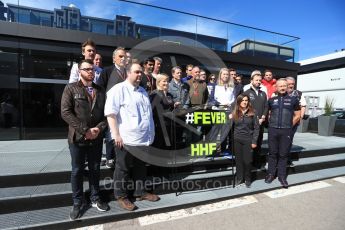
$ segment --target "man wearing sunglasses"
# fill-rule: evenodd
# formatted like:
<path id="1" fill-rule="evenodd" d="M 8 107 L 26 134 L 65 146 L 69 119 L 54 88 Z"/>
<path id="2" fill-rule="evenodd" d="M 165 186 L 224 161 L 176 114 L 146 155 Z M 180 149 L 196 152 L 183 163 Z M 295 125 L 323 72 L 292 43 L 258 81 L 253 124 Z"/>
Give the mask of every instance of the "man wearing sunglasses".
<path id="1" fill-rule="evenodd" d="M 99 194 L 99 187 L 100 167 L 102 144 L 103 136 L 102 134 L 107 125 L 104 115 L 105 93 L 103 88 L 93 83 L 94 75 L 93 60 L 82 60 L 78 65 L 80 81 L 66 85 L 61 100 L 61 115 L 64 121 L 69 125 L 68 140 L 71 157 L 72 171 L 71 176 L 73 207 L 70 213 L 70 219 L 74 220 L 80 217 L 83 204 L 83 183 L 85 160 L 87 157 L 89 172 L 89 177 L 90 199 L 93 207 L 95 207 L 100 211 L 108 211 L 109 205 L 101 201 Z"/>

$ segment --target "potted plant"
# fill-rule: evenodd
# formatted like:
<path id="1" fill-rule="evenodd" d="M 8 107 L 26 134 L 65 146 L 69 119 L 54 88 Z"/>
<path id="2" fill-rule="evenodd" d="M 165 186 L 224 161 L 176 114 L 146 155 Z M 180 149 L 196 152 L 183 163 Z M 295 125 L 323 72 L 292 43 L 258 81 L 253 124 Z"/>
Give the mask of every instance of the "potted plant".
<path id="1" fill-rule="evenodd" d="M 334 99 L 332 98 L 327 97 L 325 102 L 324 111 L 325 113 L 322 115 L 318 117 L 318 134 L 322 136 L 332 136 L 334 132 L 334 129 L 337 118 L 336 116 L 332 116 L 332 112 L 334 111 Z"/>
<path id="2" fill-rule="evenodd" d="M 309 115 L 305 114 L 304 114 L 303 118 L 300 121 L 300 123 L 297 129 L 297 132 L 299 132 L 303 133 L 308 132 L 309 122 Z"/>

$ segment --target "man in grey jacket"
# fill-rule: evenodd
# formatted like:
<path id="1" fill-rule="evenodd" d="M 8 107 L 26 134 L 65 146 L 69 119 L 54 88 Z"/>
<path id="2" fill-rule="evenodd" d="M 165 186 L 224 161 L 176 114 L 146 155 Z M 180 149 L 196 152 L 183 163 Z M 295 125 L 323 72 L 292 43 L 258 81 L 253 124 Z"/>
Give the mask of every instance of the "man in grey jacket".
<path id="1" fill-rule="evenodd" d="M 173 100 L 175 104 L 175 107 L 180 108 L 184 107 L 184 108 L 189 105 L 189 94 L 188 96 L 189 90 L 189 86 L 187 83 L 183 83 L 181 80 L 182 75 L 182 71 L 180 67 L 176 66 L 172 68 L 171 72 L 173 77 L 169 84 L 169 87 L 168 92 L 173 95 Z"/>

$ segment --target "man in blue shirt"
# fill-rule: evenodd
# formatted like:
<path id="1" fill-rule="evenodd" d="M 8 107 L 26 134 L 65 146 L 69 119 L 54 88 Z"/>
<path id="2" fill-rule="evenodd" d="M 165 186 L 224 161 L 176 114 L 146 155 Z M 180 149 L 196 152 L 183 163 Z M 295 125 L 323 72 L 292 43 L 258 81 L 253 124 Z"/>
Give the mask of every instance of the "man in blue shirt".
<path id="1" fill-rule="evenodd" d="M 268 142 L 269 147 L 268 166 L 268 174 L 265 179 L 265 183 L 270 183 L 274 180 L 277 169 L 278 179 L 283 188 L 288 188 L 286 169 L 287 162 L 291 140 L 292 128 L 300 119 L 300 109 L 299 102 L 297 98 L 289 95 L 287 92 L 287 82 L 285 78 L 282 78 L 276 81 L 277 95 L 269 99 L 268 103 L 269 115 Z"/>

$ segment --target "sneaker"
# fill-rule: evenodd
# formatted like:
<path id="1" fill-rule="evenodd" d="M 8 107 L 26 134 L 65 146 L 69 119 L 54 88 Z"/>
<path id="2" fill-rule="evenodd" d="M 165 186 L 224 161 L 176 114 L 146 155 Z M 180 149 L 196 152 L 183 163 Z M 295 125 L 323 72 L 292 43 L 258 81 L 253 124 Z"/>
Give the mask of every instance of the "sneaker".
<path id="1" fill-rule="evenodd" d="M 248 189 L 249 188 L 251 187 L 251 182 L 249 181 L 245 181 L 245 185 Z"/>
<path id="2" fill-rule="evenodd" d="M 72 209 L 70 213 L 70 220 L 75 220 L 80 217 L 81 211 L 81 205 L 73 205 Z"/>
<path id="3" fill-rule="evenodd" d="M 108 210 L 109 208 L 108 204 L 100 200 L 96 200 L 98 201 L 92 202 L 92 207 L 96 207 L 98 211 L 104 212 Z"/>
<path id="4" fill-rule="evenodd" d="M 152 202 L 156 202 L 156 201 L 160 200 L 160 197 L 157 195 L 150 193 L 145 193 L 145 194 L 141 196 L 136 198 L 137 201 L 147 200 Z"/>
<path id="5" fill-rule="evenodd" d="M 268 167 L 268 164 L 267 163 L 263 165 L 261 165 L 260 170 L 263 171 L 267 171 Z"/>
<path id="6" fill-rule="evenodd" d="M 112 159 L 108 160 L 106 162 L 106 168 L 113 169 L 115 168 L 115 161 Z"/>
<path id="7" fill-rule="evenodd" d="M 118 202 L 120 206 L 121 207 L 126 210 L 131 211 L 135 210 L 136 208 L 136 206 L 126 197 L 121 197 L 117 199 Z"/>
<path id="8" fill-rule="evenodd" d="M 226 155 L 228 156 L 223 156 L 223 158 L 230 160 L 234 159 L 233 158 L 233 156 L 231 155 Z"/>
<path id="9" fill-rule="evenodd" d="M 100 164 L 100 166 L 105 166 L 106 165 L 106 161 L 107 161 L 105 157 L 103 156 L 102 156 Z"/>
<path id="10" fill-rule="evenodd" d="M 226 151 L 227 152 L 223 152 L 222 157 L 226 159 L 232 160 L 233 158 L 232 154 L 231 153 Z"/>
<path id="11" fill-rule="evenodd" d="M 288 167 L 292 168 L 295 167 L 294 163 L 291 161 L 288 162 Z"/>

